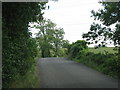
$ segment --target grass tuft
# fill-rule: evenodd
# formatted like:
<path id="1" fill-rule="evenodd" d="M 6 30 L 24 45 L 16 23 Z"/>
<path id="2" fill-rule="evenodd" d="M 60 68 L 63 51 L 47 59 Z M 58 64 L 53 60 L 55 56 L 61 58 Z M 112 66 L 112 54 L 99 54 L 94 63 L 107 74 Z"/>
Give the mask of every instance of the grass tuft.
<path id="1" fill-rule="evenodd" d="M 36 65 L 34 64 L 31 68 L 24 76 L 20 76 L 19 74 L 17 75 L 16 76 L 17 79 L 12 83 L 11 82 L 10 88 L 41 88 L 38 86 L 40 86 L 39 82 L 40 83 L 38 78 L 37 69 Z"/>

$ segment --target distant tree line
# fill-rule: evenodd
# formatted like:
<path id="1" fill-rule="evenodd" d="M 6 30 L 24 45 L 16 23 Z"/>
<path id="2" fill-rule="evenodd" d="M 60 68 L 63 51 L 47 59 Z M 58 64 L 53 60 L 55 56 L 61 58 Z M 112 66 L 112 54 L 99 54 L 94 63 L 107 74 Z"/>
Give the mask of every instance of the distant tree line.
<path id="1" fill-rule="evenodd" d="M 40 47 L 41 53 L 41 57 L 49 57 L 53 56 L 55 57 L 59 56 L 59 52 L 61 47 L 62 49 L 62 44 L 63 44 L 65 40 L 63 40 L 65 32 L 64 32 L 63 28 L 57 28 L 55 22 L 54 24 L 51 20 L 47 19 L 49 20 L 46 19 L 43 19 L 43 20 L 39 22 L 38 20 L 37 25 L 35 25 L 33 26 L 37 29 L 39 29 L 39 31 L 36 35 L 36 39 L 39 49 Z"/>

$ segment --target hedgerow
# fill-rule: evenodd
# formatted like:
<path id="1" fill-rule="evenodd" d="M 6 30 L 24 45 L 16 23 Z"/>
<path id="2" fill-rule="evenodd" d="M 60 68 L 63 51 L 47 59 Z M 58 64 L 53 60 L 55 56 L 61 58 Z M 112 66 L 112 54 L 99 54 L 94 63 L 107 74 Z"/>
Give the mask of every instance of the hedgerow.
<path id="1" fill-rule="evenodd" d="M 119 79 L 120 77 L 119 78 L 120 72 L 119 70 L 120 66 L 120 61 L 118 57 L 118 53 L 111 53 L 107 52 L 103 53 L 97 53 L 89 52 L 88 48 L 85 48 L 88 46 L 84 46 L 86 44 L 83 44 L 83 45 L 79 43 L 83 43 L 79 41 L 78 43 L 78 41 L 70 45 L 69 50 L 69 57 L 74 60 L 80 63 L 82 63 L 95 69 L 108 75 L 116 78 Z"/>
<path id="2" fill-rule="evenodd" d="M 28 2 L 24 3 L 20 2 L 13 2 L 7 3 L 9 2 L 3 2 L 2 5 L 2 83 L 3 81 L 2 86 L 3 88 L 7 88 L 11 85 L 9 84 L 15 80 L 16 80 L 16 75 L 18 75 L 18 74 L 22 76 L 29 70 L 34 62 L 35 62 L 34 59 L 36 57 L 37 53 L 37 47 L 36 42 L 34 38 L 31 38 L 31 34 L 28 29 L 29 25 L 30 22 L 34 22 L 38 20 L 42 19 L 42 15 L 41 11 L 44 4 L 45 3 L 41 3 L 33 2 L 35 3 Z"/>

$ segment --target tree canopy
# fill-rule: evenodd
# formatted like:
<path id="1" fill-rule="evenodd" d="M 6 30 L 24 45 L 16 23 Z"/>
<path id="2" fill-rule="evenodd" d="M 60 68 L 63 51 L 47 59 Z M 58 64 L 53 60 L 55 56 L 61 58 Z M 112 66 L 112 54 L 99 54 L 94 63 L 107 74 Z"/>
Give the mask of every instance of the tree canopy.
<path id="1" fill-rule="evenodd" d="M 48 19 L 49 20 L 44 19 L 44 20 L 40 22 L 38 21 L 37 25 L 35 25 L 35 28 L 39 29 L 39 32 L 37 33 L 37 37 L 36 37 L 38 44 L 41 49 L 42 57 L 50 57 L 51 55 L 50 50 L 52 50 L 56 53 L 55 54 L 54 56 L 58 56 L 58 52 L 60 47 L 61 47 L 64 35 L 64 31 L 63 28 L 57 28 L 55 23 L 54 23 Z"/>
<path id="2" fill-rule="evenodd" d="M 94 23 L 91 25 L 90 30 L 88 33 L 83 34 L 83 38 L 86 38 L 87 41 L 89 41 L 89 44 L 94 43 L 99 43 L 100 40 L 101 44 L 98 45 L 101 46 L 101 45 L 104 46 L 108 44 L 109 43 L 111 44 L 113 41 L 115 46 L 118 45 L 120 45 L 120 23 L 119 25 L 120 19 L 120 3 L 118 2 L 100 2 L 98 3 L 102 4 L 103 8 L 98 10 L 98 11 L 95 12 L 94 10 L 91 11 L 92 15 L 93 18 L 94 16 L 94 20 L 100 20 L 98 21 L 102 22 L 102 24 Z M 110 28 L 109 26 L 113 25 L 113 24 L 115 25 L 114 29 Z"/>

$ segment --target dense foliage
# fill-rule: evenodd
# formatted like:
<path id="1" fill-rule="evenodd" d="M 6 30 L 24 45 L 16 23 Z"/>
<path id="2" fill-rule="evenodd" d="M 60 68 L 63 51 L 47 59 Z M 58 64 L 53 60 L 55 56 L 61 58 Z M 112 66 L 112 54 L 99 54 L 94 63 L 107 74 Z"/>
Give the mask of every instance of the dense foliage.
<path id="1" fill-rule="evenodd" d="M 97 70 L 113 77 L 117 78 L 118 79 L 119 78 L 120 79 L 119 75 L 120 75 L 119 69 L 120 67 L 120 63 L 119 65 L 120 61 L 118 59 L 118 55 L 113 53 L 107 53 L 109 52 L 104 53 L 100 53 L 86 52 L 87 53 L 83 53 L 78 57 L 80 58 L 74 59 L 77 61 L 84 64 L 89 66 Z"/>
<path id="2" fill-rule="evenodd" d="M 2 76 L 3 88 L 5 87 L 9 87 L 11 81 L 12 83 L 15 79 L 17 74 L 24 75 L 32 65 L 34 62 L 34 56 L 35 58 L 37 54 L 37 50 L 36 47 L 37 47 L 35 39 L 31 38 L 31 34 L 28 29 L 29 25 L 28 27 L 29 22 L 34 22 L 38 20 L 38 19 L 40 20 L 42 19 L 42 15 L 41 11 L 44 7 L 44 4 L 46 3 L 41 3 L 33 2 L 35 3 L 25 2 L 24 3 L 20 2 L 18 3 L 12 2 L 9 3 L 5 2 L 3 3 L 2 4 L 2 37 L 2 45 L 3 43 L 2 52 Z"/>
<path id="3" fill-rule="evenodd" d="M 69 48 L 70 43 L 69 42 L 68 40 L 63 40 L 62 47 L 63 48 Z"/>
<path id="4" fill-rule="evenodd" d="M 118 53 L 109 53 L 106 51 L 102 51 L 105 53 L 100 52 L 102 53 L 98 52 L 100 53 L 93 52 L 90 52 L 89 49 L 86 44 L 88 44 L 83 40 L 77 40 L 79 41 L 72 43 L 73 44 L 69 45 L 68 52 L 69 58 L 70 58 L 80 63 L 82 63 L 95 69 L 106 74 L 116 78 L 120 78 L 119 76 L 120 74 L 119 67 L 120 69 L 120 60 L 118 58 Z"/>
<path id="5" fill-rule="evenodd" d="M 63 36 L 64 38 L 63 34 L 64 36 L 64 32 L 63 28 L 57 28 L 55 23 L 54 23 L 48 19 L 49 20 L 45 20 L 45 19 L 40 22 L 38 21 L 36 26 L 35 24 L 35 28 L 39 29 L 39 33 L 38 31 L 36 39 L 39 47 L 40 47 L 41 53 L 41 57 L 49 57 L 53 56 L 57 57 L 55 56 L 60 56 L 59 52 L 63 41 Z M 54 52 L 51 52 L 52 51 Z"/>
<path id="6" fill-rule="evenodd" d="M 75 42 L 70 45 L 68 49 L 69 55 L 71 58 L 77 58 L 86 50 L 87 50 L 88 47 L 87 46 L 85 41 L 83 40 L 79 40 Z"/>

